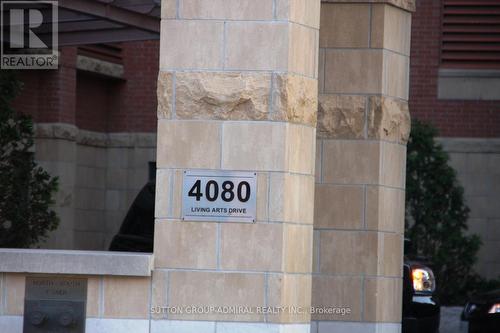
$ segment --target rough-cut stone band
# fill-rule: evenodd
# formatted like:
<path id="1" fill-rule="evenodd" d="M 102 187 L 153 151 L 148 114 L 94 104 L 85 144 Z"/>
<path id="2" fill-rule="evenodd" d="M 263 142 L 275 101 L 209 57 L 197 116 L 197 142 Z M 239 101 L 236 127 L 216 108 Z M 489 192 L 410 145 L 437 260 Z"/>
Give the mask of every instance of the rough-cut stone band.
<path id="1" fill-rule="evenodd" d="M 141 147 L 152 148 L 156 147 L 156 133 L 106 133 L 84 130 L 80 129 L 73 125 L 61 123 L 38 123 L 35 127 L 35 137 L 38 139 L 58 139 L 70 141 L 74 141 L 79 144 L 83 145 L 99 147 Z"/>
<path id="2" fill-rule="evenodd" d="M 315 126 L 317 109 L 317 80 L 293 74 L 225 72 L 160 72 L 158 80 L 158 117 L 169 119 L 245 120 L 265 120 L 282 121 Z"/>
<path id="3" fill-rule="evenodd" d="M 410 116 L 407 102 L 382 96 L 340 95 L 330 94 L 332 95 L 320 95 L 319 99 L 317 133 L 319 138 L 334 139 L 376 139 L 403 143 L 407 142 L 410 130 Z"/>

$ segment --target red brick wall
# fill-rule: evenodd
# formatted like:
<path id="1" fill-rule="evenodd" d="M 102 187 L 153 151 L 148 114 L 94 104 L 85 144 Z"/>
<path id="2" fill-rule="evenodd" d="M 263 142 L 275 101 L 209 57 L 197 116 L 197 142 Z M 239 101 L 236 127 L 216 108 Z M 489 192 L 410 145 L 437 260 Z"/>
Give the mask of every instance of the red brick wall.
<path id="1" fill-rule="evenodd" d="M 442 136 L 451 137 L 500 137 L 500 101 L 465 101 L 437 100 L 437 83 L 440 58 L 441 0 L 416 0 L 417 9 L 413 16 L 412 25 L 412 34 L 410 76 L 410 110 L 413 118 L 430 121 L 438 127 Z"/>
<path id="2" fill-rule="evenodd" d="M 59 122 L 75 124 L 75 115 L 76 73 L 76 48 L 69 47 L 61 50 L 60 64 L 58 70 L 18 70 L 19 77 L 23 84 L 23 88 L 20 95 L 13 104 L 14 108 L 18 111 L 31 115 L 36 122 Z"/>
<path id="3" fill-rule="evenodd" d="M 123 43 L 123 61 L 125 72 L 125 80 L 118 80 L 100 77 L 76 71 L 76 48 L 66 47 L 62 49 L 59 70 L 33 71 L 19 71 L 19 76 L 25 87 L 14 103 L 16 110 L 33 116 L 35 122 L 57 122 L 73 124 L 82 129 L 105 132 L 156 132 L 156 84 L 158 72 L 159 54 L 159 41 Z"/>
<path id="4" fill-rule="evenodd" d="M 80 73 L 77 76 L 76 113 L 76 126 L 81 129 L 102 132 L 108 132 L 108 111 L 113 107 L 112 98 L 114 91 L 114 85 L 112 81 L 92 75 Z"/>
<path id="5" fill-rule="evenodd" d="M 157 116 L 156 112 L 157 104 L 156 90 L 159 67 L 159 41 L 147 41 L 143 42 L 134 42 L 123 44 L 123 54 L 125 73 L 127 80 L 123 88 L 121 96 L 121 111 L 119 115 L 112 113 L 110 120 L 110 131 L 118 131 L 118 129 L 125 129 L 132 132 L 156 132 Z"/>

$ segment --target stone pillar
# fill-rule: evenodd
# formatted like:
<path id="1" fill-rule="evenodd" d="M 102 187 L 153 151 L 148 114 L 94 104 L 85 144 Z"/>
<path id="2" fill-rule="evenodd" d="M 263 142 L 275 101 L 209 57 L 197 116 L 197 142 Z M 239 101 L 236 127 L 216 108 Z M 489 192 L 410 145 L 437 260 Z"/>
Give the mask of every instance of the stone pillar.
<path id="1" fill-rule="evenodd" d="M 320 0 L 163 0 L 159 85 L 156 216 L 152 305 L 173 307 L 198 306 L 239 306 L 251 308 L 254 312 L 218 313 L 213 311 L 198 313 L 152 313 L 151 332 L 309 332 L 310 318 L 309 312 L 272 314 L 256 312 L 256 307 L 293 306 L 306 310 L 310 307 L 313 228 L 314 174 L 317 98 L 317 77 Z M 207 222 L 181 221 L 182 172 L 188 169 L 249 171 L 257 173 L 257 214 L 255 223 Z"/>
<path id="2" fill-rule="evenodd" d="M 348 313 L 313 315 L 312 333 L 337 332 L 401 332 L 402 282 L 406 147 L 410 126 L 408 106 L 408 88 L 411 12 L 414 6 L 413 1 L 335 1 L 322 2 L 321 11 L 319 81 L 319 108 L 318 113 L 314 232 L 314 256 L 312 288 L 312 304 L 316 307 L 344 307 Z"/>

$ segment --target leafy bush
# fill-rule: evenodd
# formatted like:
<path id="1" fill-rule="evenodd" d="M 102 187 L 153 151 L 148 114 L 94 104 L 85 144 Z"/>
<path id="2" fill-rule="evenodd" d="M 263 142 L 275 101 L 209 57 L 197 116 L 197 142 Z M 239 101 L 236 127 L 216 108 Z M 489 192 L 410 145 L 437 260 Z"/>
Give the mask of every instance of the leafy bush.
<path id="1" fill-rule="evenodd" d="M 430 259 L 438 284 L 437 293 L 443 304 L 462 304 L 470 294 L 500 285 L 497 281 L 486 281 L 473 271 L 481 241 L 477 235 L 466 235 L 469 210 L 464 201 L 464 191 L 458 182 L 455 170 L 448 164 L 449 156 L 435 140 L 438 133 L 436 129 L 430 125 L 417 121 L 413 122 L 411 135 L 408 143 L 406 193 L 406 237 L 410 239 L 411 246 L 409 255 L 415 257 L 424 257 Z"/>
<path id="2" fill-rule="evenodd" d="M 54 202 L 53 197 L 58 187 L 58 179 L 51 176 L 35 163 L 33 151 L 34 137 L 33 123 L 30 117 L 15 113 L 10 104 L 19 91 L 21 86 L 12 71 L 1 70 L 0 75 L 0 247 L 25 248 L 32 246 L 46 238 L 48 233 L 56 228 L 59 222 L 55 212 L 50 207 Z"/>

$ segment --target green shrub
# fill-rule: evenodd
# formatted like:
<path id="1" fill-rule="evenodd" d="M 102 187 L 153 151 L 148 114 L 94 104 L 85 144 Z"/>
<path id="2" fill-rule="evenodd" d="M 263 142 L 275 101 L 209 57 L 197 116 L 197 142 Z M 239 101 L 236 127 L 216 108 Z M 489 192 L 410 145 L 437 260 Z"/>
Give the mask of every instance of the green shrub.
<path id="1" fill-rule="evenodd" d="M 10 104 L 19 91 L 21 86 L 12 71 L 1 70 L 0 75 L 0 247 L 25 248 L 33 246 L 46 238 L 49 231 L 54 230 L 59 222 L 55 212 L 50 208 L 54 202 L 53 198 L 58 186 L 58 179 L 51 176 L 35 163 L 33 151 L 34 137 L 33 123 L 30 117 L 15 113 Z"/>
<path id="2" fill-rule="evenodd" d="M 437 293 L 443 304 L 462 304 L 470 294 L 499 285 L 497 281 L 487 281 L 478 276 L 473 269 L 481 243 L 480 238 L 476 235 L 470 235 L 466 233 L 469 210 L 464 201 L 464 192 L 457 179 L 456 172 L 449 164 L 449 156 L 435 140 L 438 133 L 436 129 L 430 125 L 417 121 L 413 122 L 411 135 L 408 143 L 407 164 L 406 195 L 406 216 L 405 227 L 406 237 L 410 239 L 410 256 L 427 258 L 431 261 L 438 285 Z"/>

